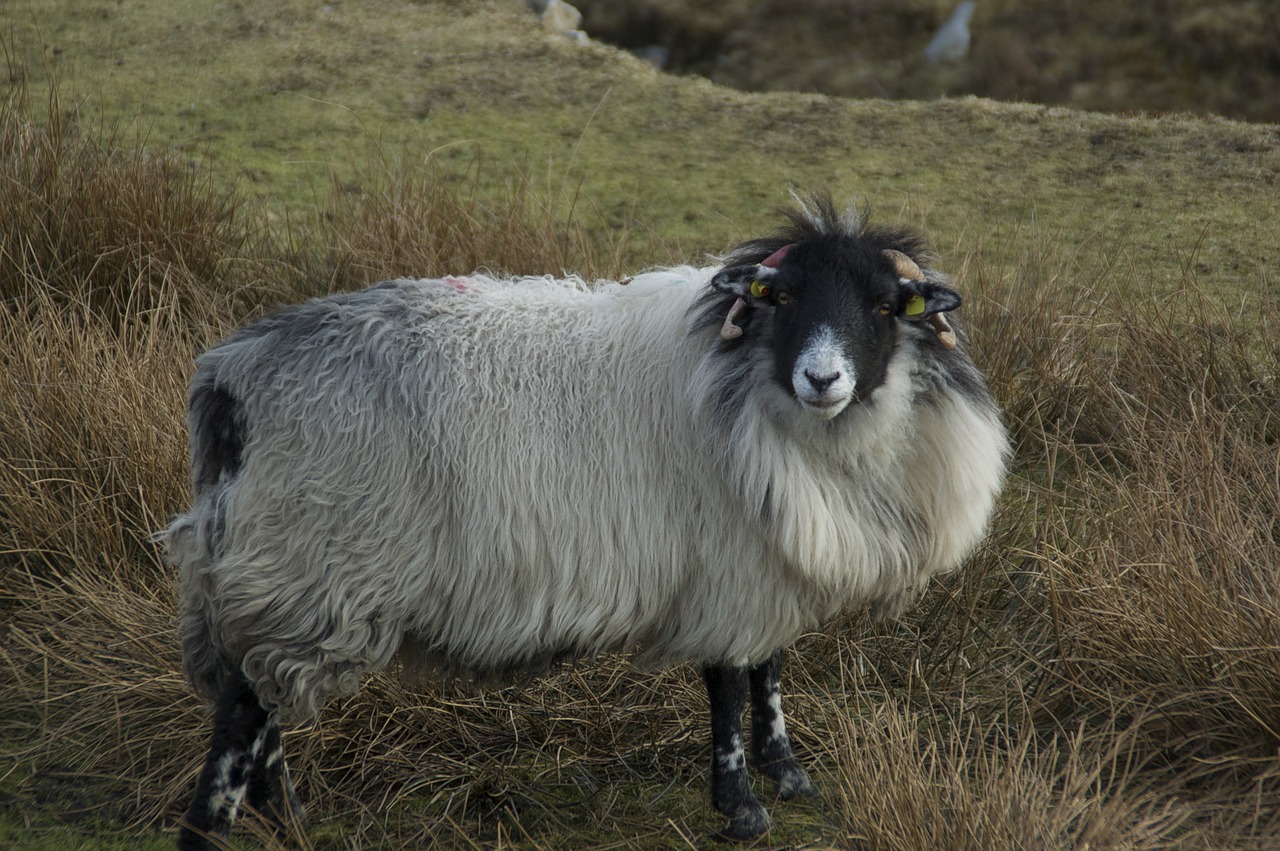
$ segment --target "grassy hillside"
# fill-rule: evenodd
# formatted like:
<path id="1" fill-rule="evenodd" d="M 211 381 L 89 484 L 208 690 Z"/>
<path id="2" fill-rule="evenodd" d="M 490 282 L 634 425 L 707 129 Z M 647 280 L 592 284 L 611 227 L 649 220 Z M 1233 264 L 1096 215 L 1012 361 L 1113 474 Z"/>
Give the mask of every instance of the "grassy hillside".
<path id="1" fill-rule="evenodd" d="M 973 100 L 894 104 L 790 94 L 750 96 L 695 80 L 669 78 L 621 52 L 546 34 L 515 2 L 418 3 L 390 0 L 328 5 L 290 0 L 264 7 L 240 3 L 84 4 L 74 0 L 11 0 L 0 11 L 12 71 L 40 84 L 51 75 L 61 79 L 63 104 L 88 121 L 124 122 L 143 144 L 172 148 L 266 201 L 276 217 L 323 205 L 334 170 L 345 191 L 358 191 L 363 179 L 352 170 L 373 157 L 404 171 L 431 164 L 455 175 L 478 165 L 487 184 L 501 183 L 519 166 L 554 200 L 577 199 L 583 223 L 602 234 L 634 222 L 631 262 L 639 265 L 667 255 L 713 251 L 762 222 L 790 186 L 828 185 L 839 195 L 870 201 L 879 212 L 926 226 L 942 250 L 1014 228 L 1088 250 L 1096 248 L 1142 267 L 1144 277 L 1175 287 L 1187 269 L 1223 288 L 1262 287 L 1280 272 L 1272 225 L 1280 208 L 1280 134 L 1276 127 L 1188 117 L 1122 118 Z"/>
<path id="2" fill-rule="evenodd" d="M 1128 118 L 974 100 L 898 103 L 733 93 L 700 81 L 666 78 L 621 53 L 548 36 L 514 4 L 452 3 L 95 3 L 13 0 L 0 7 L 10 85 L 0 115 L 0 844 L 37 848 L 164 842 L 203 757 L 206 717 L 177 672 L 172 577 L 148 538 L 186 500 L 183 393 L 196 352 L 266 306 L 399 273 L 574 270 L 601 276 L 717 251 L 766 223 L 792 183 L 870 202 L 880 220 L 920 225 L 969 297 L 963 312 L 1016 442 L 1015 469 L 990 538 L 964 573 L 941 582 L 899 624 L 873 624 L 855 612 L 798 644 L 788 690 L 794 733 L 824 797 L 772 808 L 778 825 L 760 847 L 1202 849 L 1267 847 L 1280 839 L 1280 529 L 1277 312 L 1280 127 L 1190 117 Z M 720 822 L 707 803 L 705 699 L 693 670 L 648 674 L 609 659 L 529 686 L 476 695 L 445 688 L 408 689 L 387 675 L 286 740 L 314 826 L 303 847 L 697 847 Z"/>

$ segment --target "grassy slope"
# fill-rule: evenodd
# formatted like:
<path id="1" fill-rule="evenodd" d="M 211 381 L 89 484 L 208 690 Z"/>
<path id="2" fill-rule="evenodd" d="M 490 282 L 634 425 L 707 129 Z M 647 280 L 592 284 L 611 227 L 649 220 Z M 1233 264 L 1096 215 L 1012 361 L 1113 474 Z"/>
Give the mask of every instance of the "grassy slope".
<path id="1" fill-rule="evenodd" d="M 156 144 L 177 147 L 244 181 L 276 209 L 296 215 L 326 193 L 331 167 L 341 171 L 372 152 L 410 166 L 429 158 L 458 172 L 477 162 L 492 181 L 522 166 L 554 193 L 577 191 L 600 215 L 585 217 L 598 229 L 640 223 L 633 262 L 721 249 L 784 199 L 787 185 L 830 185 L 838 194 L 870 201 L 880 213 L 926 225 L 940 250 L 1018 225 L 1092 252 L 1119 252 L 1162 288 L 1178 284 L 1189 267 L 1213 290 L 1263 289 L 1280 276 L 1274 224 L 1280 211 L 1280 129 L 1189 117 L 1125 118 L 971 100 L 928 103 L 848 102 L 806 95 L 749 96 L 693 80 L 663 77 L 636 60 L 600 45 L 580 46 L 543 32 L 514 4 L 371 2 L 322 5 L 291 0 L 265 7 L 243 3 L 155 2 L 86 4 L 75 0 L 12 0 L 0 9 L 0 30 L 12 31 L 11 55 L 37 81 L 51 69 L 62 80 L 65 102 L 111 122 L 128 121 Z"/>

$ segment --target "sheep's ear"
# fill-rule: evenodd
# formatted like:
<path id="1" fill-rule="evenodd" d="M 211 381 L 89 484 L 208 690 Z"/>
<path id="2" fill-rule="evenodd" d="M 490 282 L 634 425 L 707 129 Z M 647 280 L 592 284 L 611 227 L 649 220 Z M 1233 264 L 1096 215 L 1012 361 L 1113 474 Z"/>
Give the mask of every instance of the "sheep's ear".
<path id="1" fill-rule="evenodd" d="M 716 274 L 710 282 L 712 287 L 718 291 L 754 302 L 767 302 L 774 288 L 773 281 L 778 274 L 777 269 L 758 264 L 753 264 L 727 268 Z"/>
<path id="2" fill-rule="evenodd" d="M 962 298 L 958 292 L 942 285 L 927 281 L 901 281 L 903 296 L 900 317 L 915 321 L 925 320 L 937 314 L 953 311 L 961 306 Z"/>
<path id="3" fill-rule="evenodd" d="M 887 249 L 882 252 L 898 276 L 903 295 L 900 317 L 912 320 L 926 320 L 933 316 L 957 309 L 963 300 L 958 292 L 929 280 L 915 260 L 903 252 L 895 249 Z"/>

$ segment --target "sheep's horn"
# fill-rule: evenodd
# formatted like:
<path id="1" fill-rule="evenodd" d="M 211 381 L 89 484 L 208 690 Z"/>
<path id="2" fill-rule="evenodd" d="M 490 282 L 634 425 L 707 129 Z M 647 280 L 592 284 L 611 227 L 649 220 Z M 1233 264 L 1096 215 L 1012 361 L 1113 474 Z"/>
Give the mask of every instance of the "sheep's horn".
<path id="1" fill-rule="evenodd" d="M 903 279 L 913 281 L 924 281 L 925 277 L 917 263 L 905 253 L 894 249 L 885 249 L 882 253 L 892 263 L 897 274 Z"/>
<path id="2" fill-rule="evenodd" d="M 795 245 L 793 242 L 778 249 L 762 261 L 759 265 L 769 268 L 777 268 L 782 261 Z"/>
<path id="3" fill-rule="evenodd" d="M 945 316 L 941 313 L 936 313 L 929 317 L 928 321 L 938 334 L 938 339 L 941 345 L 947 349 L 955 349 L 958 343 L 956 335 Z"/>
<path id="4" fill-rule="evenodd" d="M 735 324 L 735 320 L 746 310 L 746 303 L 744 299 L 739 296 L 730 309 L 725 319 L 720 331 L 720 337 L 725 340 L 731 340 L 740 337 L 743 333 L 743 329 L 739 326 Z"/>

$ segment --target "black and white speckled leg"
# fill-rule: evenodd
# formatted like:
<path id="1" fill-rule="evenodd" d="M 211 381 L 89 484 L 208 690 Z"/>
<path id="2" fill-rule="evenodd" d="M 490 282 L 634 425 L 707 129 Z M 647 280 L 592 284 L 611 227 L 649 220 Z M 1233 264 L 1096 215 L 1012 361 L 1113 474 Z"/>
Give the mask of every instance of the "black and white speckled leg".
<path id="1" fill-rule="evenodd" d="M 718 835 L 723 839 L 746 840 L 758 836 L 771 827 L 771 819 L 751 790 L 741 721 L 747 688 L 747 670 L 741 667 L 706 666 L 703 672 L 709 696 L 712 734 L 712 804 L 729 818 L 729 825 Z"/>
<path id="2" fill-rule="evenodd" d="M 246 680 L 238 671 L 220 696 L 215 712 L 214 727 L 209 750 L 192 802 L 183 821 L 177 843 L 179 851 L 193 851 L 214 848 L 210 837 L 227 836 L 246 797 L 257 765 L 273 750 L 278 751 L 279 731 L 269 713 L 260 703 Z"/>
<path id="3" fill-rule="evenodd" d="M 759 769 L 776 784 L 776 794 L 780 800 L 789 800 L 797 796 L 814 794 L 815 790 L 807 774 L 795 758 L 787 732 L 781 703 L 780 684 L 783 650 L 778 649 L 765 663 L 750 669 L 748 674 L 752 714 L 752 755 Z"/>
<path id="4" fill-rule="evenodd" d="M 278 838 L 283 840 L 287 835 L 289 825 L 303 825 L 305 821 L 304 810 L 291 782 L 288 766 L 283 753 L 279 726 L 274 717 L 269 715 L 264 745 L 258 752 L 252 768 L 248 788 L 247 805 L 263 818 Z"/>

